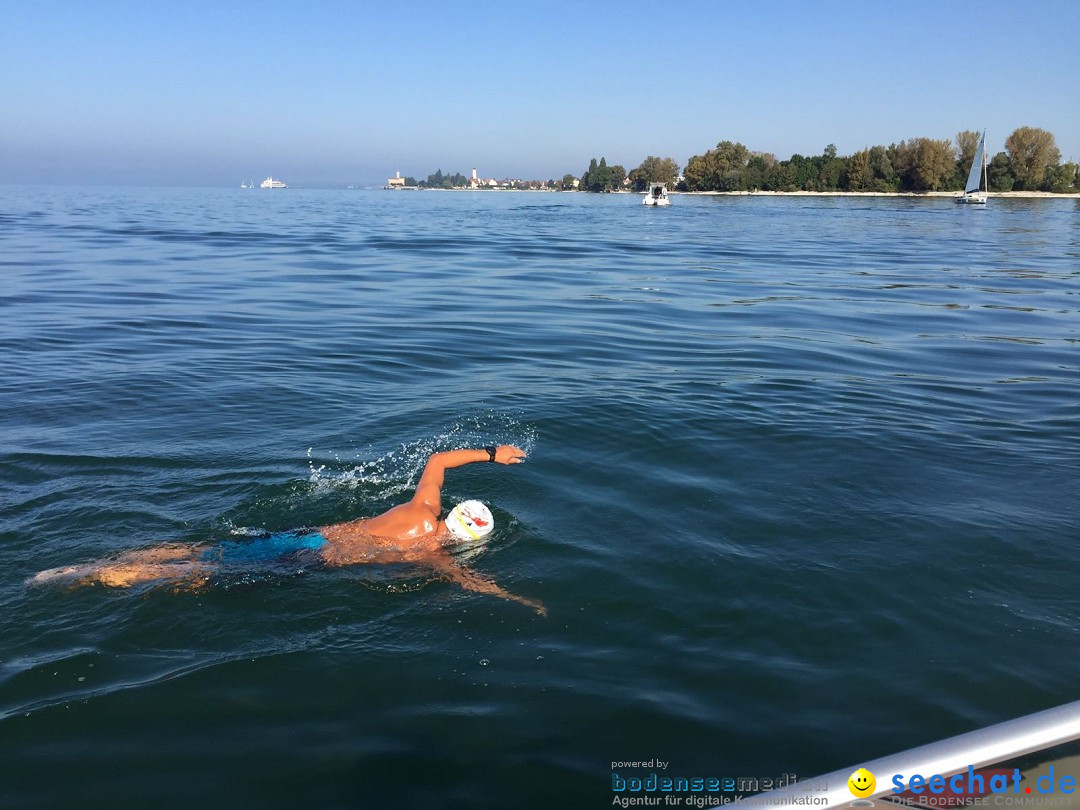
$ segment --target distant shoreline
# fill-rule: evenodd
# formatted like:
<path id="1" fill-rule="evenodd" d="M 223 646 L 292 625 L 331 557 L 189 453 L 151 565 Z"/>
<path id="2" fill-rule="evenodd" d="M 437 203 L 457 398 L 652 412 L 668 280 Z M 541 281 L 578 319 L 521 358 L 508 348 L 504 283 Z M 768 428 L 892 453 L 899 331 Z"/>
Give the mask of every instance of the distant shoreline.
<path id="1" fill-rule="evenodd" d="M 916 198 L 939 197 L 947 198 L 961 196 L 959 191 L 900 192 L 840 191 L 705 191 L 690 192 L 669 191 L 669 195 L 704 196 L 822 197 L 909 197 Z M 565 191 L 558 189 L 522 189 L 422 188 L 418 187 L 388 188 L 382 190 L 399 191 L 435 191 L 500 193 L 513 192 L 536 193 L 574 193 L 589 194 L 595 192 Z M 1058 193 L 1038 191 L 1011 191 L 1009 192 L 988 192 L 988 199 L 1012 198 L 1019 199 L 1080 199 L 1080 192 Z M 606 193 L 639 195 L 644 192 L 622 191 L 615 191 Z"/>

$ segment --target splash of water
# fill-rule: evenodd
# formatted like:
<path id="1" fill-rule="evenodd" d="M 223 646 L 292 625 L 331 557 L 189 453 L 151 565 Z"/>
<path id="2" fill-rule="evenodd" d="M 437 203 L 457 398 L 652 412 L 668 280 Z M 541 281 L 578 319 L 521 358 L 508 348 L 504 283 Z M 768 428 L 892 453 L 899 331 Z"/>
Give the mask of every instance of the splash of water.
<path id="1" fill-rule="evenodd" d="M 324 495 L 334 491 L 362 489 L 375 500 L 390 499 L 412 491 L 429 457 L 433 453 L 468 447 L 508 444 L 520 447 L 530 454 L 538 438 L 535 427 L 522 423 L 519 418 L 504 413 L 488 411 L 460 419 L 431 435 L 406 441 L 374 458 L 364 458 L 358 455 L 351 461 L 334 452 L 328 454 L 334 461 L 317 462 L 313 446 L 307 450 L 309 495 Z"/>

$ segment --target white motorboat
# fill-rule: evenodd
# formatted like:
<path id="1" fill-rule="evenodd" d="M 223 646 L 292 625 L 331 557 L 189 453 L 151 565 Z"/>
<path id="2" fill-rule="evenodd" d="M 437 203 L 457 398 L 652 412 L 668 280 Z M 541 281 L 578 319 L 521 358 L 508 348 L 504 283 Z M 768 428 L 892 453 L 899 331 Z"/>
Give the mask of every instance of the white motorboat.
<path id="1" fill-rule="evenodd" d="M 670 200 L 668 196 L 665 183 L 651 183 L 648 191 L 643 198 L 643 205 L 650 206 L 665 206 L 670 205 Z"/>
<path id="2" fill-rule="evenodd" d="M 284 182 L 268 176 L 264 181 L 260 183 L 261 188 L 278 189 L 283 189 L 288 187 Z"/>

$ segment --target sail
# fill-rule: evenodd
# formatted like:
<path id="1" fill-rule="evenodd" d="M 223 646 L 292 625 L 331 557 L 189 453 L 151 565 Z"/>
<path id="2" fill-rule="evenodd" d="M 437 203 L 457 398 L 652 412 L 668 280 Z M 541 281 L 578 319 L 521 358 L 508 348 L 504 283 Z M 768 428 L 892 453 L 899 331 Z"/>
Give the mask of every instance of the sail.
<path id="1" fill-rule="evenodd" d="M 980 187 L 984 158 L 985 130 L 980 139 L 968 177 L 965 187 L 965 194 L 968 194 L 979 191 Z"/>

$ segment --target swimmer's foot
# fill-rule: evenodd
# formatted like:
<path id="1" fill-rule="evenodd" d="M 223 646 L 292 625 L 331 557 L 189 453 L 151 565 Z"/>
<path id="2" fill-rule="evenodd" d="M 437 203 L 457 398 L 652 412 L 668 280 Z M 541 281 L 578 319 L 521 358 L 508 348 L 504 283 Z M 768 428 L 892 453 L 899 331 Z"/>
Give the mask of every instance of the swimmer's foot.
<path id="1" fill-rule="evenodd" d="M 30 586 L 38 586 L 52 584 L 72 583 L 92 573 L 93 566 L 64 566 L 42 571 L 26 580 L 26 584 Z"/>

